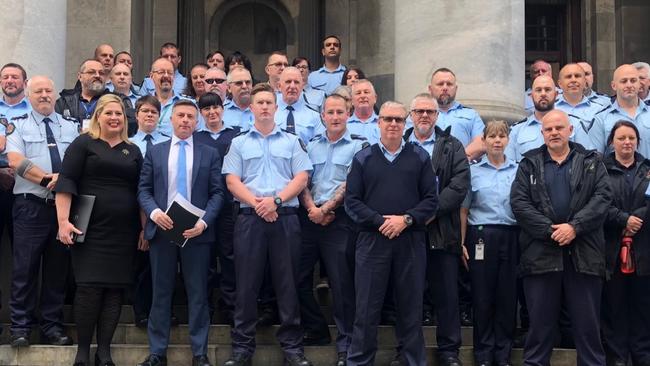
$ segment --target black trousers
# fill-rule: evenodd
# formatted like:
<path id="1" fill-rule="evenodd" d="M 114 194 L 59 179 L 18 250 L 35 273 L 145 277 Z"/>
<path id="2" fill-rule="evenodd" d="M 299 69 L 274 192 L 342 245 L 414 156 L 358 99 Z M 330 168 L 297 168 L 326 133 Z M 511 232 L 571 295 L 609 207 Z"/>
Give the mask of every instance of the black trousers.
<path id="1" fill-rule="evenodd" d="M 461 343 L 461 329 L 459 311 L 458 284 L 459 256 L 442 250 L 437 250 L 427 249 L 427 278 L 433 297 L 432 303 L 435 304 L 435 309 L 437 321 L 437 335 L 438 354 L 440 358 L 457 357 Z"/>
<path id="2" fill-rule="evenodd" d="M 639 276 L 635 274 L 623 275 L 617 267 L 612 277 L 604 286 L 603 307 L 603 322 L 602 327 L 604 341 L 608 355 L 616 360 L 626 361 L 631 357 L 634 365 L 650 365 L 650 276 Z"/>
<path id="3" fill-rule="evenodd" d="M 333 317 L 337 326 L 338 334 L 336 340 L 337 352 L 347 352 L 351 341 L 355 310 L 354 289 L 354 246 L 352 230 L 350 220 L 342 208 L 335 212 L 336 217 L 334 221 L 325 227 L 311 222 L 305 214 L 299 215 L 302 227 L 302 245 L 299 276 L 299 294 L 301 309 L 301 317 L 303 329 L 308 332 L 329 337 L 329 329 L 326 321 L 314 296 L 313 289 L 313 282 L 314 266 L 319 260 L 323 263 L 328 274 L 333 301 Z"/>
<path id="4" fill-rule="evenodd" d="M 409 365 L 426 365 L 424 339 L 421 325 L 425 270 L 426 266 L 425 232 L 408 231 L 391 240 L 379 233 L 363 231 L 358 234 L 356 245 L 355 260 L 356 311 L 354 323 L 352 342 L 348 351 L 347 366 L 373 365 L 377 348 L 377 328 L 379 324 L 381 310 L 388 284 L 392 282 L 397 315 L 396 337 L 401 347 L 401 355 Z"/>
<path id="5" fill-rule="evenodd" d="M 276 295 L 281 323 L 276 336 L 286 355 L 302 354 L 302 331 L 300 327 L 300 313 L 297 289 L 298 267 L 300 259 L 301 233 L 297 214 L 281 214 L 274 223 L 267 222 L 255 214 L 239 214 L 235 223 L 233 240 L 236 282 L 236 302 L 232 335 L 232 354 L 253 354 L 256 347 L 255 338 L 257 318 L 257 299 L 265 274 L 265 264 L 269 263 L 271 278 Z"/>
<path id="6" fill-rule="evenodd" d="M 600 277 L 578 273 L 574 269 L 569 256 L 565 254 L 564 271 L 525 276 L 523 280 L 523 285 L 530 318 L 530 325 L 524 348 L 524 365 L 549 365 L 555 337 L 557 332 L 563 297 L 571 319 L 572 331 L 576 346 L 578 366 L 594 365 L 605 366 L 605 356 L 601 342 L 600 331 L 600 312 L 603 281 Z"/>
<path id="7" fill-rule="evenodd" d="M 516 290 L 517 274 L 517 262 L 518 228 L 514 226 L 500 225 L 484 225 L 482 226 L 469 226 L 465 242 L 468 250 L 471 284 L 473 291 L 472 297 L 474 313 L 473 343 L 475 360 L 485 362 L 501 364 L 510 363 L 510 357 L 516 324 L 516 312 L 517 294 Z M 480 238 L 484 242 L 483 259 L 476 259 L 476 246 Z"/>
<path id="8" fill-rule="evenodd" d="M 39 309 L 41 316 L 41 330 L 46 336 L 62 331 L 63 306 L 64 302 L 66 281 L 70 260 L 69 250 L 55 239 L 58 229 L 55 206 L 29 200 L 19 195 L 15 199 L 13 210 L 14 230 L 13 265 L 11 287 L 10 312 L 11 322 L 11 333 L 15 335 L 28 335 L 34 322 L 38 293 L 37 295 L 39 269 L 41 269 L 41 289 Z"/>
<path id="9" fill-rule="evenodd" d="M 211 259 L 208 286 L 208 290 L 211 314 L 215 310 L 211 295 L 214 288 L 219 287 L 220 291 L 218 310 L 231 314 L 234 312 L 235 300 L 235 281 L 234 258 L 233 243 L 234 217 L 231 209 L 224 209 L 217 220 L 217 239 L 216 243 L 211 249 Z M 217 271 L 217 262 L 220 272 Z"/>

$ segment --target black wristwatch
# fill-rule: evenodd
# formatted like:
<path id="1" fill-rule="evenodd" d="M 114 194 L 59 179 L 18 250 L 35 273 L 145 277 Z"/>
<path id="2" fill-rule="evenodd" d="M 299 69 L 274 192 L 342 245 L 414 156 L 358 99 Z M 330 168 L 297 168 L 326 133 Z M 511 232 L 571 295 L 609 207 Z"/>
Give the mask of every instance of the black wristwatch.
<path id="1" fill-rule="evenodd" d="M 411 226 L 413 223 L 413 218 L 410 214 L 406 214 L 402 217 L 404 217 L 404 222 L 407 226 Z"/>
<path id="2" fill-rule="evenodd" d="M 279 196 L 275 196 L 273 199 L 275 204 L 277 207 L 281 207 L 283 202 L 281 198 Z"/>

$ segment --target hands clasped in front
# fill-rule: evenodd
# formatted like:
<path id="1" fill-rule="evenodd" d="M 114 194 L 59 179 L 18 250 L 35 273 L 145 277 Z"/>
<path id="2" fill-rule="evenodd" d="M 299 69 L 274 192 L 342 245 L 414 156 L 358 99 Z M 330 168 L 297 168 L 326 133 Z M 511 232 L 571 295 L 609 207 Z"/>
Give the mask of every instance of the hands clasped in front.
<path id="1" fill-rule="evenodd" d="M 163 212 L 158 212 L 154 214 L 152 219 L 157 226 L 164 230 L 169 230 L 173 228 L 173 221 L 168 215 Z M 206 226 L 202 220 L 199 220 L 192 228 L 188 229 L 183 232 L 183 237 L 186 239 L 190 239 L 200 235 L 206 228 Z"/>
<path id="2" fill-rule="evenodd" d="M 382 234 L 390 239 L 392 239 L 400 235 L 403 230 L 407 227 L 407 224 L 405 223 L 404 216 L 398 215 L 384 215 L 383 217 L 385 220 L 383 224 L 378 229 Z"/>

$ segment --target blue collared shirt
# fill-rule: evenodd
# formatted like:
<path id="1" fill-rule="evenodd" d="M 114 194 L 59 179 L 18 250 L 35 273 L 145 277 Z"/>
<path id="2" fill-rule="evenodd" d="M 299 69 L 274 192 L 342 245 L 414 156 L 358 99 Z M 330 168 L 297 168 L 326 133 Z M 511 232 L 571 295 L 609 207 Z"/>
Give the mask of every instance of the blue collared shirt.
<path id="1" fill-rule="evenodd" d="M 312 88 L 319 89 L 323 91 L 328 95 L 332 93 L 337 87 L 341 85 L 342 76 L 346 69 L 344 65 L 340 64 L 338 68 L 333 71 L 329 71 L 324 66 L 319 69 L 314 71 L 309 74 L 308 79 L 308 83 Z"/>
<path id="2" fill-rule="evenodd" d="M 179 95 L 183 93 L 186 87 L 187 79 L 176 69 L 172 86 L 174 93 Z M 155 86 L 152 79 L 150 77 L 146 77 L 143 82 L 141 89 L 140 87 L 140 92 L 141 96 L 150 95 L 155 95 Z"/>
<path id="3" fill-rule="evenodd" d="M 515 124 L 511 129 L 509 136 L 509 141 L 506 147 L 505 152 L 506 157 L 517 162 L 521 161 L 525 153 L 531 150 L 539 147 L 544 144 L 543 136 L 541 131 L 542 127 L 541 121 L 536 120 L 535 114 L 530 114 L 525 121 Z M 581 120 L 574 116 L 569 116 L 569 120 L 573 128 L 573 132 L 570 137 L 570 141 L 578 143 L 587 149 L 594 149 L 593 143 L 587 132 L 586 126 L 589 122 Z"/>
<path id="4" fill-rule="evenodd" d="M 497 168 L 484 156 L 481 161 L 470 166 L 471 174 L 471 188 L 462 207 L 469 208 L 468 224 L 473 225 L 486 225 L 490 224 L 509 225 L 517 225 L 510 204 L 510 194 L 511 186 L 515 178 L 517 169 L 517 164 L 506 156 L 506 162 Z"/>
<path id="5" fill-rule="evenodd" d="M 322 135 L 314 137 L 309 143 L 307 147 L 308 154 L 313 166 L 313 170 L 311 178 L 311 191 L 315 204 L 319 206 L 331 199 L 334 195 L 338 187 L 345 181 L 354 156 L 363 146 L 366 141 L 361 139 L 353 139 L 349 131 L 346 131 L 344 135 L 336 141 L 332 142 L 327 138 L 326 132 Z"/>
<path id="6" fill-rule="evenodd" d="M 301 171 L 312 171 L 312 165 L 307 154 L 303 149 L 297 136 L 283 131 L 276 125 L 269 135 L 264 136 L 253 126 L 248 132 L 233 138 L 229 151 L 224 158 L 222 171 L 224 175 L 231 174 L 239 177 L 250 192 L 257 197 L 273 197 L 283 190 L 292 179 Z M 282 204 L 288 207 L 298 207 L 298 198 L 294 197 Z M 246 203 L 241 203 L 243 207 L 249 207 Z"/>
<path id="7" fill-rule="evenodd" d="M 53 113 L 48 116 L 42 115 L 35 111 L 31 111 L 26 118 L 15 118 L 12 122 L 15 126 L 14 132 L 7 136 L 7 147 L 5 151 L 18 153 L 24 156 L 41 169 L 47 173 L 52 173 L 52 167 L 45 125 L 42 121 L 47 117 L 52 121 L 50 125 L 61 158 L 63 161 L 66 149 L 79 134 L 77 124 L 71 121 L 65 119 L 57 113 Z M 15 177 L 14 194 L 30 193 L 43 198 L 50 196 L 52 192 L 17 175 Z"/>
<path id="8" fill-rule="evenodd" d="M 365 121 L 361 121 L 358 116 L 354 114 L 348 119 L 347 124 L 347 128 L 350 133 L 364 137 L 367 139 L 368 143 L 373 144 L 379 142 L 380 134 L 378 126 L 378 116 L 374 113 Z"/>
<path id="9" fill-rule="evenodd" d="M 138 130 L 134 136 L 128 139 L 133 143 L 139 148 L 143 156 L 147 155 L 146 154 L 147 143 L 145 139 L 146 133 L 140 130 Z M 159 131 L 155 130 L 150 134 L 152 137 L 152 144 L 155 145 L 162 142 L 166 141 L 170 139 L 170 137 L 162 134 Z"/>
<path id="10" fill-rule="evenodd" d="M 190 99 L 182 96 L 175 94 L 165 102 L 165 104 L 161 105 L 161 110 L 157 128 L 158 132 L 171 137 L 173 128 L 171 124 L 171 118 L 173 106 L 175 102 L 181 99 L 184 99 L 194 101 Z M 200 114 L 197 110 L 197 126 L 199 126 L 201 119 Z"/>
<path id="11" fill-rule="evenodd" d="M 608 152 L 607 139 L 615 123 L 620 120 L 625 120 L 634 124 L 639 131 L 640 136 L 640 140 L 637 151 L 645 157 L 650 156 L 650 108 L 644 102 L 639 99 L 639 104 L 634 116 L 629 116 L 619 105 L 616 101 L 608 108 L 595 115 L 589 134 L 595 148 L 602 153 Z"/>
<path id="12" fill-rule="evenodd" d="M 563 111 L 568 114 L 575 116 L 584 121 L 591 121 L 596 113 L 608 106 L 596 100 L 591 100 L 587 97 L 583 97 L 581 101 L 575 106 L 571 106 L 566 100 L 563 94 L 557 97 L 555 104 L 555 108 Z"/>
<path id="13" fill-rule="evenodd" d="M 297 101 L 292 105 L 294 109 L 293 113 L 295 126 L 295 132 L 302 140 L 306 144 L 315 136 L 324 132 L 325 130 L 324 126 L 321 121 L 320 115 L 313 110 L 307 107 L 302 98 L 302 93 Z M 289 112 L 287 103 L 280 97 L 277 101 L 277 109 L 274 116 L 276 124 L 282 129 L 286 129 L 286 124 Z"/>
<path id="14" fill-rule="evenodd" d="M 525 91 L 524 96 L 524 107 L 526 111 L 527 115 L 533 114 L 535 110 L 534 105 L 532 98 L 532 90 L 533 89 L 529 88 Z M 558 96 L 563 94 L 563 90 L 561 88 L 557 87 L 556 86 L 556 91 Z"/>
<path id="15" fill-rule="evenodd" d="M 0 101 L 0 118 L 6 118 L 8 123 L 11 123 L 12 118 L 18 117 L 29 113 L 32 109 L 26 98 L 24 98 L 16 104 L 10 105 L 5 102 L 3 97 Z M 6 130 L 4 125 L 0 124 L 0 134 L 5 136 Z"/>
<path id="16" fill-rule="evenodd" d="M 240 127 L 242 131 L 249 130 L 253 126 L 254 122 L 254 117 L 249 107 L 242 109 L 232 100 L 227 100 L 224 104 L 224 112 L 222 118 L 224 125 L 234 127 Z"/>
<path id="17" fill-rule="evenodd" d="M 424 149 L 430 156 L 431 158 L 435 144 L 435 130 L 433 130 L 431 134 L 428 138 L 423 141 L 418 140 L 416 136 L 415 135 L 415 131 L 412 131 L 407 141 L 415 144 L 418 145 Z"/>
<path id="18" fill-rule="evenodd" d="M 326 96 L 325 92 L 319 89 L 312 88 L 308 83 L 303 89 L 302 98 L 305 103 L 317 111 L 320 111 L 322 105 Z"/>
<path id="19" fill-rule="evenodd" d="M 465 147 L 477 137 L 481 136 L 484 128 L 484 124 L 480 116 L 474 109 L 466 107 L 455 101 L 450 108 L 446 111 L 439 110 L 438 118 L 436 124 L 439 127 L 444 130 L 451 125 L 451 135 L 460 141 L 463 145 Z"/>
<path id="20" fill-rule="evenodd" d="M 611 97 L 607 95 L 599 93 L 593 90 L 590 90 L 590 92 L 587 96 L 588 100 L 595 101 L 604 106 L 603 108 L 608 106 L 611 105 L 612 101 L 611 102 Z"/>
<path id="21" fill-rule="evenodd" d="M 378 141 L 379 146 L 385 158 L 391 162 L 393 162 L 399 155 L 403 149 L 405 142 L 403 139 L 400 139 L 400 145 L 398 149 L 393 153 L 392 153 L 385 147 L 381 141 Z"/>

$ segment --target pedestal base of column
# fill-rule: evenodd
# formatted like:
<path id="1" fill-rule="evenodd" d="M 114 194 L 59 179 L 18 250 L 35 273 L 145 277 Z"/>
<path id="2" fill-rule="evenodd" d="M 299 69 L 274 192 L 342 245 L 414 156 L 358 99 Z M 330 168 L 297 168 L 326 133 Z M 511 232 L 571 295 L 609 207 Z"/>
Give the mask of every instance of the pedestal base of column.
<path id="1" fill-rule="evenodd" d="M 460 104 L 476 109 L 485 123 L 486 122 L 492 120 L 504 120 L 511 124 L 520 121 L 526 117 L 525 111 L 521 106 L 499 101 L 471 99 L 463 99 Z"/>

